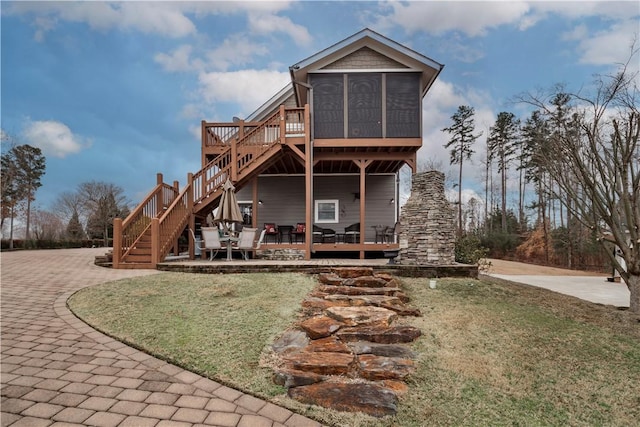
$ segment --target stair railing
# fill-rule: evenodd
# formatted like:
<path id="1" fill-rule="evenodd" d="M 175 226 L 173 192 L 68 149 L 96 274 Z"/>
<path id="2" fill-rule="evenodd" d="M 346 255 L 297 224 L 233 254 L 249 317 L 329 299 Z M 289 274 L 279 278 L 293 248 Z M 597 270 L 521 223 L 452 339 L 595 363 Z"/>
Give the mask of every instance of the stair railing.
<path id="1" fill-rule="evenodd" d="M 274 145 L 283 142 L 287 133 L 299 133 L 304 131 L 304 108 L 292 108 L 286 109 L 282 105 L 279 110 L 261 123 L 251 127 L 247 132 L 240 132 L 241 128 L 246 129 L 243 122 L 234 123 L 216 126 L 217 131 L 212 131 L 210 127 L 205 127 L 207 144 L 223 144 L 227 149 L 194 175 L 194 203 L 198 203 L 209 197 L 220 189 L 229 176 L 234 182 L 238 180 L 238 174 L 250 166 L 252 161 L 271 149 Z M 292 126 L 288 129 L 286 119 L 291 119 Z M 232 141 L 237 138 L 237 142 L 233 145 Z M 233 164 L 232 159 L 236 159 L 236 165 Z"/>
<path id="2" fill-rule="evenodd" d="M 151 219 L 151 232 L 152 264 L 156 264 L 162 261 L 168 254 L 171 249 L 175 244 L 187 224 L 192 211 L 193 202 L 192 197 L 192 175 L 189 173 L 188 183 L 162 215 L 158 218 Z"/>
<path id="3" fill-rule="evenodd" d="M 175 244 L 194 210 L 194 205 L 202 202 L 216 193 L 221 193 L 224 182 L 230 177 L 235 183 L 238 179 L 239 173 L 249 168 L 257 158 L 272 149 L 274 145 L 285 142 L 287 135 L 305 133 L 305 108 L 287 108 L 280 106 L 279 110 L 262 122 L 254 126 L 246 133 L 244 123 L 223 125 L 223 136 L 206 127 L 206 143 L 221 144 L 227 148 L 219 155 L 195 174 L 189 174 L 188 183 L 182 191 L 178 192 L 178 183 L 174 182 L 174 188 L 162 182 L 162 175 L 158 173 L 158 182 L 156 186 L 143 202 L 123 221 L 119 219 L 114 219 L 114 241 L 113 264 L 116 269 L 144 234 L 150 228 L 151 238 L 151 264 L 155 265 L 163 259 Z M 236 143 L 231 142 L 237 138 Z"/>
<path id="4" fill-rule="evenodd" d="M 157 176 L 157 183 L 155 187 L 137 207 L 123 220 L 119 218 L 114 218 L 113 264 L 114 268 L 118 267 L 119 263 L 125 260 L 127 256 L 150 226 L 153 218 L 157 218 L 164 213 L 174 201 L 178 194 L 178 183 L 175 181 L 173 187 L 163 183 L 163 176 L 159 173 Z"/>

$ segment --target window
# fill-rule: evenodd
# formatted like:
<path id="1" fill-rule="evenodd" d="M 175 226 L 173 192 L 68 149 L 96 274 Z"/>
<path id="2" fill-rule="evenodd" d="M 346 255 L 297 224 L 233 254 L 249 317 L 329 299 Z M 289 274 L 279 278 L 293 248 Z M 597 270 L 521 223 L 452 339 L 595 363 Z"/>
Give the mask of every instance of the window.
<path id="1" fill-rule="evenodd" d="M 338 223 L 339 221 L 338 212 L 339 214 L 339 200 L 315 200 L 315 223 Z"/>

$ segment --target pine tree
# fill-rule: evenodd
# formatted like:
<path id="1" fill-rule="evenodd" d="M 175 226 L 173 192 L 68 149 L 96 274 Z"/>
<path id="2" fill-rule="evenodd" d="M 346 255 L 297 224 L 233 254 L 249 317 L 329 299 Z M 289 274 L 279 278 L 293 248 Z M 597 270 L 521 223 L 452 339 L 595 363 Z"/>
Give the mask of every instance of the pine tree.
<path id="1" fill-rule="evenodd" d="M 80 240 L 85 238 L 86 236 L 79 218 L 79 215 L 77 211 L 74 212 L 68 224 L 67 223 L 66 234 L 67 238 L 71 240 Z"/>
<path id="2" fill-rule="evenodd" d="M 506 233 L 507 227 L 507 222 L 506 211 L 507 177 L 510 161 L 514 158 L 515 150 L 515 145 L 519 136 L 519 129 L 520 123 L 513 113 L 507 112 L 500 112 L 494 125 L 490 129 L 490 134 L 488 140 L 488 145 L 491 151 L 493 152 L 498 163 L 498 171 L 501 176 L 501 193 L 502 231 Z"/>
<path id="3" fill-rule="evenodd" d="M 442 131 L 451 134 L 451 138 L 444 147 L 450 149 L 450 165 L 459 164 L 458 189 L 458 228 L 457 232 L 458 236 L 462 236 L 462 229 L 463 225 L 462 218 L 462 179 L 463 163 L 465 159 L 470 160 L 471 156 L 474 152 L 472 146 L 476 139 L 480 137 L 482 133 L 474 135 L 475 128 L 474 119 L 474 108 L 467 106 L 459 106 L 457 112 L 450 118 L 454 121 L 450 127 L 442 129 Z"/>

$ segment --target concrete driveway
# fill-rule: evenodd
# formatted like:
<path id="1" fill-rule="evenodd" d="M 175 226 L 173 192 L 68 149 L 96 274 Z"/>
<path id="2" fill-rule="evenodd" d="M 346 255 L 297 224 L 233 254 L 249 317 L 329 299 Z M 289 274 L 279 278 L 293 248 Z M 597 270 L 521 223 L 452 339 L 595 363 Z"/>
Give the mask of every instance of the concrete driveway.
<path id="1" fill-rule="evenodd" d="M 316 422 L 277 406 L 182 369 L 127 346 L 96 331 L 76 318 L 66 307 L 66 301 L 72 293 L 84 287 L 128 277 L 163 273 L 153 270 L 113 270 L 93 265 L 94 257 L 105 252 L 103 248 L 5 252 L 1 252 L 1 370 L 0 385 L 1 389 L 0 424 L 4 426 L 61 426 L 86 425 L 111 427 L 178 426 L 210 425 L 215 426 L 320 426 Z"/>
<path id="2" fill-rule="evenodd" d="M 608 282 L 602 277 L 555 276 L 515 275 L 489 274 L 490 276 L 543 288 L 567 295 L 576 297 L 591 302 L 619 307 L 629 307 L 630 303 L 630 292 L 624 283 L 614 283 Z"/>

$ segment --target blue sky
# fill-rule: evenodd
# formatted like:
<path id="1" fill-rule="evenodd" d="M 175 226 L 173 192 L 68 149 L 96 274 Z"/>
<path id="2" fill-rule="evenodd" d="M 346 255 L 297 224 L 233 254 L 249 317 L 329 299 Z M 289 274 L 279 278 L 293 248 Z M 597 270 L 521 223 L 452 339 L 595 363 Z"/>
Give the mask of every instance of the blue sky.
<path id="1" fill-rule="evenodd" d="M 631 42 L 640 36 L 640 2 L 564 2 L 439 2 L 435 1 L 329 2 L 216 2 L 13 2 L 1 1 L 1 124 L 3 135 L 41 148 L 47 158 L 47 169 L 35 203 L 45 211 L 61 192 L 75 190 L 79 183 L 94 180 L 121 185 L 130 201 L 136 204 L 154 187 L 158 171 L 164 174 L 165 182 L 185 184 L 188 172 L 196 172 L 200 165 L 200 121 L 231 121 L 233 116 L 246 117 L 290 81 L 287 67 L 367 27 L 446 65 L 423 104 L 424 144 L 418 155 L 421 162 L 430 159 L 449 167 L 448 153 L 443 147 L 449 136 L 439 131 L 451 124 L 450 117 L 460 104 L 475 107 L 477 129 L 486 132 L 501 110 L 525 115 L 523 107 L 509 102 L 517 94 L 562 83 L 575 90 L 590 82 L 594 74 L 611 72 L 616 64 L 628 60 Z M 466 168 L 463 187 L 469 194 L 482 191 L 480 158 L 484 156 L 484 137 L 478 140 L 474 162 Z"/>

